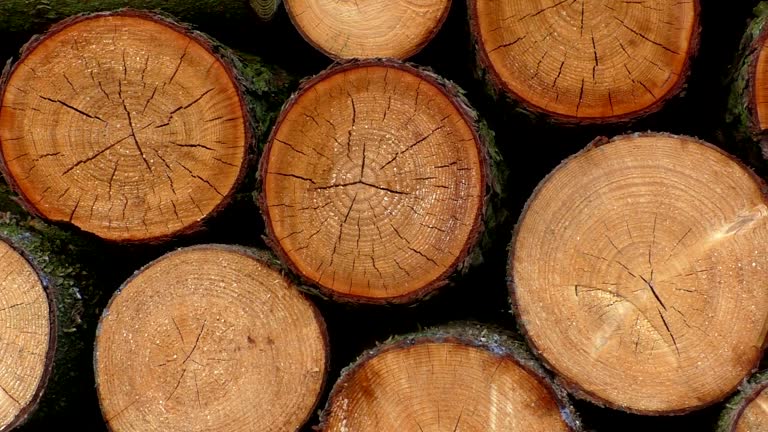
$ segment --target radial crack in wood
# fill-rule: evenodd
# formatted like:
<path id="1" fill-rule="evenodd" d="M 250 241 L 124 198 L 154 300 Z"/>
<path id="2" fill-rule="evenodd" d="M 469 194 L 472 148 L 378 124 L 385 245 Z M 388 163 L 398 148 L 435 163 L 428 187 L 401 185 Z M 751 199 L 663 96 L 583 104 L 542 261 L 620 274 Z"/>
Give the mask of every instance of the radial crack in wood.
<path id="1" fill-rule="evenodd" d="M 366 0 L 285 0 L 285 5 L 291 19 L 298 30 L 308 42 L 327 55 L 335 59 L 387 57 L 405 59 L 417 53 L 433 38 L 446 18 L 450 8 L 451 0 L 392 0 L 388 1 Z"/>
<path id="2" fill-rule="evenodd" d="M 0 342 L 0 404 L 0 431 L 10 430 L 27 419 L 34 410 L 44 390 L 53 365 L 53 354 L 55 350 L 55 308 L 44 284 L 37 271 L 29 261 L 10 244 L 0 237 Z"/>
<path id="3" fill-rule="evenodd" d="M 597 402 L 633 412 L 648 414 L 683 413 L 715 403 L 733 391 L 760 360 L 768 329 L 768 300 L 763 285 L 768 278 L 768 258 L 764 246 L 768 240 L 768 202 L 765 184 L 748 169 L 714 146 L 686 137 L 658 134 L 641 134 L 599 141 L 567 160 L 542 181 L 526 205 L 510 248 L 509 278 L 514 310 L 533 348 L 575 393 Z"/>
<path id="4" fill-rule="evenodd" d="M 103 313 L 96 341 L 95 364 L 98 392 L 104 418 L 112 431 L 277 431 L 297 430 L 308 419 L 321 393 L 327 369 L 327 338 L 323 321 L 314 307 L 271 263 L 274 259 L 263 253 L 230 246 L 205 245 L 175 251 L 146 266 L 122 286 Z"/>
<path id="5" fill-rule="evenodd" d="M 658 110 L 664 101 L 681 90 L 689 70 L 690 62 L 698 47 L 699 1 L 695 0 L 684 2 L 650 1 L 524 0 L 497 1 L 487 0 L 467 0 L 480 66 L 487 70 L 491 82 L 532 112 L 543 113 L 558 120 L 575 123 L 625 121 Z"/>
<path id="6" fill-rule="evenodd" d="M 477 241 L 482 224 L 487 175 L 486 149 L 475 131 L 473 117 L 459 97 L 442 86 L 435 77 L 395 61 L 372 60 L 347 64 L 324 72 L 305 85 L 283 110 L 262 157 L 260 202 L 272 247 L 295 272 L 333 298 L 375 303 L 412 301 L 438 288 L 464 262 Z"/>
<path id="7" fill-rule="evenodd" d="M 209 43 L 196 34 L 161 17 L 131 10 L 76 17 L 65 21 L 26 46 L 19 61 L 5 73 L 0 116 L 0 155 L 8 178 L 33 212 L 53 221 L 66 221 L 109 240 L 134 241 L 162 238 L 197 227 L 201 219 L 215 212 L 227 200 L 243 175 L 250 136 L 245 105 L 232 68 L 213 51 Z"/>
<path id="8" fill-rule="evenodd" d="M 431 329 L 424 333 L 405 336 L 389 341 L 366 353 L 344 371 L 334 387 L 322 416 L 321 430 L 327 432 L 367 432 L 390 431 L 413 432 L 441 431 L 488 432 L 548 432 L 581 430 L 579 421 L 568 404 L 563 391 L 555 386 L 525 353 L 522 345 L 497 332 L 473 326 L 469 327 Z"/>

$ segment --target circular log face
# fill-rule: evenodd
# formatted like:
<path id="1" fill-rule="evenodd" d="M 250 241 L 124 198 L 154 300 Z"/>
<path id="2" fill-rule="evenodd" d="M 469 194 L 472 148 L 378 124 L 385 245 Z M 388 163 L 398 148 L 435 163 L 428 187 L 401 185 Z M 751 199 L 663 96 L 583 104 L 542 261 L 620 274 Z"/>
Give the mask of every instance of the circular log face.
<path id="1" fill-rule="evenodd" d="M 246 151 L 246 130 L 240 96 L 230 71 L 206 45 L 181 28 L 138 13 L 126 13 L 113 15 L 99 15 L 63 23 L 28 50 L 10 73 L 0 107 L 0 146 L 3 161 L 18 190 L 39 214 L 54 221 L 68 221 L 87 231 L 113 240 L 138 240 L 168 236 L 196 223 L 219 206 L 240 177 Z"/>
<path id="2" fill-rule="evenodd" d="M 0 431 L 12 424 L 22 420 L 33 406 L 44 382 L 50 372 L 51 362 L 49 352 L 52 348 L 50 340 L 52 323 L 48 298 L 40 278 L 29 262 L 4 241 L 0 240 L 0 342 L 0 411 Z"/>
<path id="3" fill-rule="evenodd" d="M 219 246 L 204 246 L 173 252 L 148 266 L 126 283 L 105 311 L 97 338 L 95 363 L 99 395 L 103 415 L 112 431 L 284 431 L 298 429 L 308 418 L 318 399 L 326 371 L 326 345 L 324 324 L 312 305 L 277 271 L 240 250 Z"/>
<path id="4" fill-rule="evenodd" d="M 543 111 L 560 118 L 593 119 L 627 116 L 652 108 L 682 85 L 697 38 L 698 1 L 674 2 L 661 0 L 637 1 L 602 0 L 512 0 L 506 1 L 472 0 L 470 6 L 479 42 L 480 57 L 485 59 L 497 84 L 536 111 Z"/>
<path id="5" fill-rule="evenodd" d="M 401 59 L 409 57 L 417 52 L 433 38 L 447 16 L 451 4 L 451 0 L 392 0 L 386 1 L 368 0 L 284 0 L 291 19 L 305 38 L 317 48 L 333 58 L 360 58 L 389 57 Z"/>
<path id="6" fill-rule="evenodd" d="M 520 220 L 510 259 L 513 301 L 530 342 L 551 367 L 586 396 L 633 412 L 650 413 L 682 412 L 716 402 L 732 391 L 759 361 L 768 331 L 768 297 L 765 292 L 768 275 L 768 209 L 762 183 L 749 171 L 717 148 L 688 138 L 662 135 L 622 136 L 606 144 L 593 146 L 566 161 L 539 185 Z"/>
<path id="7" fill-rule="evenodd" d="M 744 432 L 763 431 L 768 430 L 768 386 L 763 385 L 761 390 L 758 390 L 756 395 L 752 401 L 747 404 L 735 423 L 734 432 Z"/>
<path id="8" fill-rule="evenodd" d="M 262 205 L 273 244 L 295 270 L 333 296 L 365 301 L 407 301 L 438 286 L 467 255 L 467 251 L 474 241 L 481 222 L 485 181 L 482 148 L 465 111 L 436 82 L 404 65 L 371 63 L 331 70 L 310 83 L 287 108 L 275 129 L 262 160 L 264 183 Z"/>
<path id="9" fill-rule="evenodd" d="M 486 350 L 457 343 L 428 342 L 387 349 L 355 366 L 334 388 L 326 413 L 325 432 L 357 431 L 362 432 L 394 431 L 415 432 L 435 430 L 477 432 L 550 432 L 570 430 L 564 422 L 552 390 L 511 358 L 498 356 Z"/>

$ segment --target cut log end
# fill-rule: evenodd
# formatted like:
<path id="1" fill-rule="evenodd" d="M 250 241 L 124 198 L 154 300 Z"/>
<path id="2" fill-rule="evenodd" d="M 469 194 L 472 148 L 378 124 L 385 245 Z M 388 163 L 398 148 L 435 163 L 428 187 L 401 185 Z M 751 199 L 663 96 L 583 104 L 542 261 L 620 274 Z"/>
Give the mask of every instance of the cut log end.
<path id="1" fill-rule="evenodd" d="M 682 413 L 717 402 L 729 394 L 759 361 L 765 341 L 768 300 L 762 287 L 768 278 L 768 256 L 762 252 L 768 239 L 768 210 L 764 184 L 752 172 L 716 147 L 686 137 L 652 134 L 619 137 L 609 142 L 599 142 L 564 162 L 540 184 L 522 214 L 511 249 L 509 268 L 513 305 L 532 346 L 572 389 L 588 399 L 629 411 L 648 414 Z"/>
<path id="2" fill-rule="evenodd" d="M 532 111 L 547 114 L 559 120 L 579 122 L 601 122 L 627 120 L 657 110 L 666 99 L 679 91 L 688 72 L 690 61 L 698 46 L 699 1 L 673 3 L 659 0 L 640 2 L 631 1 L 603 3 L 571 1 L 532 2 L 525 0 L 500 2 L 487 0 L 469 0 L 470 13 L 480 61 L 489 71 L 491 81 Z"/>
<path id="3" fill-rule="evenodd" d="M 327 340 L 323 321 L 312 305 L 279 272 L 268 264 L 268 258 L 234 247 L 207 245 L 172 252 L 146 267 L 125 283 L 104 312 L 96 342 L 96 378 L 103 415 L 112 431 L 151 431 L 186 430 L 192 423 L 200 430 L 223 431 L 297 430 L 307 420 L 319 398 L 327 369 Z"/>
<path id="4" fill-rule="evenodd" d="M 50 220 L 68 222 L 109 240 L 134 241 L 166 237 L 192 228 L 217 209 L 230 194 L 242 175 L 249 138 L 245 110 L 233 71 L 212 50 L 208 43 L 188 30 L 157 16 L 131 11 L 88 15 L 66 20 L 28 46 L 17 63 L 6 73 L 0 110 L 0 155 L 7 175 L 32 211 Z"/>
<path id="5" fill-rule="evenodd" d="M 334 59 L 387 57 L 405 59 L 416 53 L 432 39 L 446 18 L 451 4 L 451 0 L 429 0 L 416 2 L 401 0 L 383 2 L 366 0 L 330 1 L 326 0 L 286 0 L 285 5 L 291 19 L 304 38 L 322 52 Z"/>
<path id="6" fill-rule="evenodd" d="M 45 287 L 34 267 L 13 246 L 0 239 L 0 320 L 3 324 L 0 328 L 0 340 L 6 341 L 0 345 L 0 370 L 6 371 L 0 375 L 0 431 L 10 430 L 25 420 L 31 414 L 40 398 L 51 370 L 53 353 L 55 342 L 55 320 L 48 295 Z"/>
<path id="7" fill-rule="evenodd" d="M 440 335 L 410 337 L 385 344 L 367 353 L 346 371 L 334 387 L 323 415 L 322 431 L 329 432 L 357 431 L 361 432 L 388 431 L 416 432 L 433 430 L 507 432 L 534 431 L 538 432 L 571 431 L 578 423 L 548 381 L 529 368 L 504 347 L 486 344 L 469 338 Z"/>
<path id="8" fill-rule="evenodd" d="M 260 201 L 273 247 L 296 272 L 332 297 L 367 302 L 408 302 L 422 296 L 445 283 L 475 244 L 482 221 L 486 179 L 485 154 L 467 110 L 432 77 L 401 63 L 377 60 L 342 66 L 325 72 L 306 85 L 283 111 L 262 158 L 261 176 L 263 183 Z"/>

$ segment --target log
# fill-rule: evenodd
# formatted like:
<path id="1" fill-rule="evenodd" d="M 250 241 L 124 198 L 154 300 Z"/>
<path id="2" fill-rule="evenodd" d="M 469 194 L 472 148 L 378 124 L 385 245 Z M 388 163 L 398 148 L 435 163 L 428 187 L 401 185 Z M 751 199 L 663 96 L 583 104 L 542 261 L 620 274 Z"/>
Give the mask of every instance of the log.
<path id="1" fill-rule="evenodd" d="M 710 144 L 683 136 L 648 133 L 597 140 L 561 164 L 538 185 L 520 217 L 510 249 L 508 276 L 513 308 L 531 346 L 573 394 L 596 403 L 639 414 L 683 414 L 723 400 L 758 365 L 766 342 L 768 302 L 763 283 L 768 279 L 768 256 L 763 252 L 768 236 L 766 184 L 737 160 Z"/>
<path id="2" fill-rule="evenodd" d="M 331 392 L 318 429 L 327 432 L 357 431 L 361 432 L 390 431 L 416 432 L 434 430 L 505 432 L 530 432 L 581 431 L 580 421 L 570 405 L 564 391 L 555 385 L 522 344 L 504 332 L 477 325 L 462 324 L 457 326 L 446 326 L 392 339 L 366 352 L 355 362 L 344 370 Z"/>
<path id="3" fill-rule="evenodd" d="M 476 117 L 456 88 L 430 73 L 393 60 L 376 59 L 350 62 L 328 69 L 306 82 L 286 104 L 275 125 L 261 159 L 258 199 L 268 233 L 268 242 L 286 265 L 323 296 L 343 301 L 367 303 L 409 303 L 433 293 L 478 260 L 478 242 L 484 227 L 486 196 L 496 189 L 495 171 L 490 170 L 486 138 L 477 132 Z"/>
<path id="4" fill-rule="evenodd" d="M 479 69 L 478 74 L 489 82 L 493 93 L 507 96 L 526 113 L 567 124 L 626 122 L 659 110 L 666 101 L 680 92 L 688 75 L 691 61 L 698 48 L 700 7 L 698 0 L 674 3 L 658 0 L 643 2 L 612 2 L 608 4 L 580 1 L 550 0 L 539 2 L 517 0 L 500 2 L 491 0 L 468 0 L 470 23 Z"/>
<path id="5" fill-rule="evenodd" d="M 285 0 L 285 6 L 289 16 L 296 28 L 306 41 L 331 58 L 338 59 L 389 57 L 399 59 L 408 58 L 420 51 L 436 34 L 445 20 L 450 9 L 451 0 L 423 0 L 416 3 L 402 0 L 383 2 L 343 2 L 323 0 Z"/>
<path id="6" fill-rule="evenodd" d="M 250 0 L 250 4 L 256 13 L 258 17 L 264 21 L 270 21 L 274 16 L 282 0 Z"/>
<path id="7" fill-rule="evenodd" d="M 52 366 L 56 342 L 56 310 L 52 295 L 43 277 L 22 251 L 18 250 L 8 241 L 0 237 L 0 277 L 4 281 L 0 285 L 0 311 L 4 325 L 0 330 L 0 338 L 5 341 L 14 341 L 4 345 L 0 363 L 3 370 L 13 371 L 9 376 L 5 376 L 0 385 L 0 430 L 9 430 L 25 420 L 30 413 L 35 409 L 47 382 Z"/>
<path id="8" fill-rule="evenodd" d="M 319 399 L 328 367 L 327 335 L 322 317 L 273 263 L 275 259 L 262 252 L 224 245 L 203 245 L 176 250 L 147 265 L 125 282 L 104 310 L 97 333 L 94 364 L 98 394 L 104 419 L 112 431 L 173 431 L 190 430 L 221 431 L 294 431 L 307 421 Z"/>
<path id="9" fill-rule="evenodd" d="M 758 166 L 765 166 L 765 159 L 768 159 L 768 140 L 764 131 L 768 128 L 768 99 L 764 94 L 768 88 L 768 82 L 765 78 L 768 74 L 768 62 L 765 48 L 768 36 L 766 29 L 766 21 L 768 17 L 768 3 L 762 2 L 754 9 L 755 16 L 749 25 L 742 39 L 737 60 L 730 77 L 731 89 L 726 120 L 729 124 L 729 130 L 733 139 L 743 145 L 750 162 Z"/>
<path id="10" fill-rule="evenodd" d="M 36 32 L 55 22 L 79 14 L 110 11 L 127 7 L 138 9 L 159 10 L 188 22 L 205 23 L 213 20 L 230 23 L 247 21 L 251 23 L 255 21 L 255 15 L 247 0 L 204 0 L 192 2 L 181 0 L 99 0 L 95 1 L 65 0 L 32 1 L 26 0 L 3 0 L 0 4 L 0 31 L 9 32 Z"/>
<path id="11" fill-rule="evenodd" d="M 755 375 L 747 382 L 742 385 L 740 391 L 733 397 L 728 402 L 721 416 L 716 432 L 747 432 L 768 430 L 768 395 L 768 374 L 764 371 Z"/>
<path id="12" fill-rule="evenodd" d="M 99 265 L 87 245 L 71 234 L 37 220 L 24 218 L 8 211 L 4 204 L 0 209 L 0 320 L 3 324 L 0 328 L 0 369 L 6 371 L 0 378 L 0 431 L 7 431 L 23 424 L 30 430 L 47 430 L 54 424 L 60 427 L 76 425 L 87 429 L 94 426 L 87 417 L 90 412 L 98 416 L 95 397 L 92 392 L 93 374 L 90 365 L 92 336 L 98 316 L 97 305 L 101 297 L 97 275 L 89 269 L 89 265 Z M 0 184 L 0 194 L 5 197 L 4 185 Z"/>
<path id="13" fill-rule="evenodd" d="M 228 203 L 248 168 L 250 147 L 272 120 L 271 96 L 285 84 L 260 63 L 245 63 L 201 34 L 159 15 L 130 10 L 74 16 L 55 25 L 47 34 L 29 41 L 16 64 L 7 67 L 2 79 L 2 105 L 0 109 L 0 162 L 7 179 L 32 213 L 50 221 L 68 223 L 108 240 L 123 242 L 158 241 L 202 228 L 202 223 Z"/>

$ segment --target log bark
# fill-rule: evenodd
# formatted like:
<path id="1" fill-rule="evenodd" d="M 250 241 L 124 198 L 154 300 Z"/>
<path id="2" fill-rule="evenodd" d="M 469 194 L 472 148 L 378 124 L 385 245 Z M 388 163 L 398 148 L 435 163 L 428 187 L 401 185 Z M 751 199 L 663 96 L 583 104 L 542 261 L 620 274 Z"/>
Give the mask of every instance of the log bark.
<path id="1" fill-rule="evenodd" d="M 321 395 L 328 367 L 328 345 L 324 321 L 315 308 L 275 266 L 276 259 L 265 253 L 232 246 L 204 245 L 176 250 L 147 265 L 124 283 L 104 310 L 97 333 L 94 363 L 98 393 L 104 419 L 111 430 L 122 431 L 279 431 L 298 430 L 311 414 Z"/>
<path id="2" fill-rule="evenodd" d="M 649 133 L 598 139 L 581 152 L 567 159 L 540 183 L 523 210 L 510 247 L 508 278 L 513 308 L 531 346 L 573 394 L 603 405 L 645 415 L 682 414 L 725 399 L 758 364 L 765 346 L 768 300 L 762 287 L 768 276 L 768 256 L 761 252 L 768 238 L 768 200 L 764 182 L 736 159 L 716 147 L 688 137 Z"/>
<path id="3" fill-rule="evenodd" d="M 451 0 L 429 0 L 419 2 L 418 8 L 411 2 L 401 0 L 388 2 L 330 2 L 326 0 L 286 0 L 285 4 L 289 17 L 305 40 L 319 50 L 333 59 L 367 58 L 388 57 L 399 59 L 405 59 L 417 53 L 435 36 L 445 20 L 450 9 Z"/>
<path id="4" fill-rule="evenodd" d="M 502 211 L 492 214 L 487 210 L 499 208 L 504 171 L 500 168 L 498 151 L 488 151 L 492 138 L 455 87 L 431 73 L 391 60 L 378 59 L 349 62 L 329 69 L 304 83 L 283 109 L 261 158 L 258 202 L 265 219 L 269 244 L 286 264 L 307 284 L 316 288 L 320 294 L 338 300 L 368 303 L 410 303 L 433 292 L 483 258 L 477 242 L 486 234 L 505 217 Z"/>
<path id="5" fill-rule="evenodd" d="M 140 9 L 161 11 L 172 15 L 184 21 L 198 23 L 205 23 L 213 20 L 222 22 L 237 23 L 245 21 L 256 22 L 256 15 L 250 6 L 248 0 L 204 0 L 192 2 L 181 0 L 99 0 L 95 1 L 65 0 L 34 1 L 24 0 L 5 0 L 0 3 L 0 31 L 7 32 L 37 32 L 49 25 L 69 17 L 80 14 L 110 11 L 126 7 Z"/>
<path id="6" fill-rule="evenodd" d="M 524 113 L 567 124 L 627 122 L 659 110 L 667 100 L 682 91 L 690 68 L 690 63 L 698 48 L 700 7 L 698 0 L 682 3 L 656 2 L 625 2 L 610 6 L 585 2 L 548 1 L 544 2 L 514 1 L 468 0 L 471 32 L 476 50 L 479 76 L 489 82 L 491 94 L 508 96 Z"/>
<path id="7" fill-rule="evenodd" d="M 71 234 L 37 220 L 19 216 L 3 185 L 0 184 L 0 247 L 3 251 L 0 267 L 0 321 L 4 322 L 1 367 L 14 373 L 4 375 L 0 386 L 0 430 L 10 430 L 24 423 L 24 430 L 42 430 L 52 427 L 78 426 L 86 428 L 94 426 L 88 419 L 88 414 L 98 415 L 96 398 L 93 392 L 93 374 L 90 366 L 92 334 L 95 330 L 98 314 L 97 305 L 101 297 L 96 275 L 88 266 L 99 262 L 89 250 L 90 246 Z"/>
<path id="8" fill-rule="evenodd" d="M 350 366 L 343 370 L 331 393 L 317 429 L 325 432 L 360 431 L 413 431 L 440 430 L 504 432 L 529 431 L 549 432 L 560 431 L 580 431 L 582 427 L 563 390 L 554 383 L 528 352 L 525 346 L 505 332 L 474 324 L 461 324 L 436 328 L 392 339 L 366 352 Z"/>
<path id="9" fill-rule="evenodd" d="M 256 61 L 248 64 L 203 35 L 159 15 L 130 10 L 76 16 L 60 22 L 42 37 L 36 37 L 23 48 L 20 60 L 8 65 L 2 79 L 2 106 L 0 110 L 0 163 L 8 181 L 23 199 L 27 210 L 47 220 L 70 223 L 112 241 L 158 241 L 201 228 L 203 221 L 223 208 L 241 183 L 249 165 L 254 141 L 258 141 L 274 117 L 275 99 L 287 83 L 286 77 Z"/>
<path id="10" fill-rule="evenodd" d="M 768 404 L 768 374 L 764 371 L 755 375 L 741 386 L 739 393 L 729 400 L 721 416 L 716 432 L 746 432 L 768 430 L 768 411 L 765 409 Z"/>
<path id="11" fill-rule="evenodd" d="M 765 79 L 768 62 L 764 53 L 768 34 L 766 30 L 766 21 L 768 17 L 768 3 L 762 1 L 754 10 L 755 15 L 749 25 L 742 39 L 737 60 L 730 78 L 731 86 L 731 92 L 728 104 L 727 121 L 734 140 L 742 144 L 745 149 L 750 162 L 758 166 L 765 167 L 765 160 L 768 156 L 768 142 L 765 131 L 768 127 L 768 107 L 766 107 L 764 94 L 768 89 Z"/>

